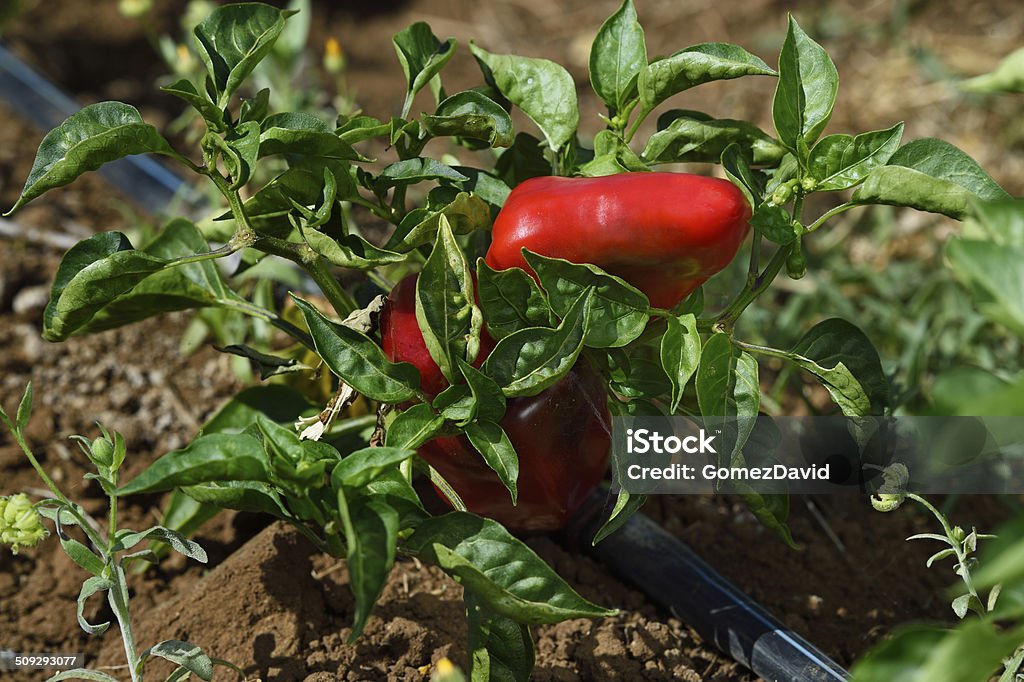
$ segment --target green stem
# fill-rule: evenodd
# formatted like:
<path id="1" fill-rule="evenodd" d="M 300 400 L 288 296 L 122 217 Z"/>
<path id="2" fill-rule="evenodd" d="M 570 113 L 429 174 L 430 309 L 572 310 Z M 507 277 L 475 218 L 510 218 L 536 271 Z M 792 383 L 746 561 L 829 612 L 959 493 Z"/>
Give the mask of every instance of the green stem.
<path id="1" fill-rule="evenodd" d="M 311 336 L 270 310 L 241 299 L 218 299 L 217 304 L 223 308 L 235 310 L 244 314 L 264 320 L 271 324 L 311 349 L 316 349 Z"/>
<path id="2" fill-rule="evenodd" d="M 717 327 L 724 328 L 729 328 L 749 305 L 754 301 L 768 288 L 785 265 L 790 248 L 786 246 L 777 250 L 763 272 L 752 281 L 737 298 L 712 322 L 701 320 L 699 324 L 709 329 Z"/>
<path id="3" fill-rule="evenodd" d="M 208 252 L 186 256 L 172 260 L 168 265 L 170 267 L 217 259 L 225 257 L 241 249 L 242 245 L 235 243 L 232 239 L 232 243 L 228 243 L 217 249 Z"/>
<path id="4" fill-rule="evenodd" d="M 781 350 L 755 344 L 744 342 L 734 338 L 733 343 L 741 349 L 762 355 L 790 360 L 793 359 L 792 354 Z"/>
<path id="5" fill-rule="evenodd" d="M 973 584 L 973 580 L 966 562 L 968 557 L 961 543 L 955 536 L 947 518 L 934 506 L 926 499 L 914 493 L 907 493 L 907 498 L 916 501 L 930 511 L 941 525 L 948 541 L 955 553 L 959 564 L 959 573 L 970 594 L 975 598 L 976 603 L 970 603 L 970 608 L 980 615 L 985 616 L 984 608 L 980 606 L 981 602 L 980 596 Z"/>
<path id="6" fill-rule="evenodd" d="M 846 203 L 837 206 L 824 213 L 809 226 L 805 230 L 806 233 L 812 232 L 819 228 L 829 219 L 859 205 L 856 204 Z"/>
<path id="7" fill-rule="evenodd" d="M 645 108 L 640 110 L 639 114 L 630 128 L 625 140 L 627 144 L 629 143 L 638 131 L 639 128 L 650 112 L 650 109 Z"/>
<path id="8" fill-rule="evenodd" d="M 130 674 L 133 682 L 139 682 L 141 678 L 140 661 L 136 649 L 130 618 L 128 590 L 123 569 L 117 562 L 115 556 L 107 556 L 108 567 L 112 567 L 114 574 L 113 584 L 108 593 L 108 601 L 118 622 Z"/>

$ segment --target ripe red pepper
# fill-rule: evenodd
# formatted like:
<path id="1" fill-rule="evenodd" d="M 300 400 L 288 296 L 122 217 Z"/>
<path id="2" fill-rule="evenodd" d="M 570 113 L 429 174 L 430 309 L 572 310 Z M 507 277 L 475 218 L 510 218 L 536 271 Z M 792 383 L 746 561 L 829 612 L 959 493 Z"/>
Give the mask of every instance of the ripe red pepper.
<path id="1" fill-rule="evenodd" d="M 497 270 L 519 267 L 531 272 L 520 251 L 524 247 L 541 255 L 596 265 L 645 292 L 653 307 L 672 308 L 732 260 L 749 229 L 751 209 L 740 190 L 727 180 L 682 173 L 630 173 L 594 178 L 537 177 L 521 183 L 509 195 L 494 224 L 491 245 L 486 255 L 487 264 Z"/>
<path id="2" fill-rule="evenodd" d="M 470 511 L 497 520 L 510 529 L 522 531 L 554 530 L 562 527 L 587 496 L 601 481 L 606 470 L 611 446 L 610 417 L 601 378 L 581 360 L 563 379 L 536 396 L 508 399 L 505 416 L 499 421 L 519 456 L 518 503 L 513 507 L 509 492 L 464 436 L 436 438 L 419 448 L 419 455 L 438 470 L 454 488 Z M 421 387 L 433 397 L 448 385 L 426 348 L 415 315 L 415 274 L 405 279 L 395 287 L 383 309 L 380 321 L 383 349 L 391 360 L 409 362 L 419 369 L 422 378 Z M 481 340 L 480 364 L 493 347 L 494 342 L 489 338 Z"/>

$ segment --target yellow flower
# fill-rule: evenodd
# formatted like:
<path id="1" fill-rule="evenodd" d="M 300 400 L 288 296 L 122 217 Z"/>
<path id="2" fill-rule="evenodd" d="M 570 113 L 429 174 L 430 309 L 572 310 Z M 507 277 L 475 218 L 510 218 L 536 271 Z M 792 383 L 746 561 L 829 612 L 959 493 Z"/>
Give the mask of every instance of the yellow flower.
<path id="1" fill-rule="evenodd" d="M 12 552 L 17 553 L 20 547 L 34 547 L 49 534 L 42 523 L 41 518 L 27 495 L 21 493 L 10 497 L 0 497 L 0 543 L 12 545 Z"/>

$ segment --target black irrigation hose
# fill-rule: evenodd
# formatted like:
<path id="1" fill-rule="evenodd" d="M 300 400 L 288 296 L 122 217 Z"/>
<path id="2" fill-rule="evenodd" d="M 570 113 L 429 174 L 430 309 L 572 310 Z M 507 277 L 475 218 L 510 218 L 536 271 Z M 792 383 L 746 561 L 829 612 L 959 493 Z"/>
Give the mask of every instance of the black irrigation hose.
<path id="1" fill-rule="evenodd" d="M 55 86 L 0 45 L 0 99 L 27 121 L 45 130 L 55 128 L 72 114 L 80 110 L 81 106 Z M 149 156 L 132 156 L 104 165 L 99 171 L 107 181 L 140 207 L 158 212 L 176 201 L 184 203 L 185 213 L 196 205 L 196 192 L 176 174 Z"/>
<path id="2" fill-rule="evenodd" d="M 641 589 L 660 605 L 667 608 L 719 649 L 769 682 L 840 682 L 848 679 L 848 673 L 817 648 L 776 620 L 771 614 L 719 574 L 684 544 L 642 513 L 637 513 L 617 531 L 592 548 L 591 541 L 606 515 L 605 494 L 599 491 L 592 495 L 570 529 L 571 536 L 577 544 L 618 575 Z"/>

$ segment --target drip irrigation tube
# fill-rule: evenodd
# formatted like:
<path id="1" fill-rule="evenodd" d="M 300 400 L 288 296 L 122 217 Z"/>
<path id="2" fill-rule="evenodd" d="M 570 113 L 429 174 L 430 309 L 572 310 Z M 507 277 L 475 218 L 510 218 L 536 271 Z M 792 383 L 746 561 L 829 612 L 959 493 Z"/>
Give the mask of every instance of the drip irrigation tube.
<path id="1" fill-rule="evenodd" d="M 81 109 L 80 105 L 41 75 L 28 66 L 0 44 L 0 98 L 12 109 L 26 120 L 44 130 L 55 128 L 67 118 Z M 139 206 L 157 213 L 177 200 L 188 213 L 198 204 L 197 193 L 179 176 L 151 157 L 143 156 L 130 156 L 105 165 L 99 171 L 109 183 Z"/>
<path id="2" fill-rule="evenodd" d="M 617 531 L 595 546 L 591 546 L 591 540 L 605 517 L 605 494 L 599 491 L 592 495 L 570 530 L 571 538 L 599 561 L 621 577 L 641 589 L 656 602 L 670 610 L 705 639 L 768 682 L 842 682 L 848 679 L 848 673 L 817 648 L 776 620 L 771 614 L 718 573 L 685 545 L 642 513 L 637 513 Z"/>

